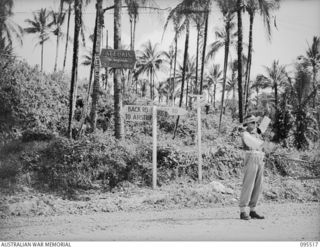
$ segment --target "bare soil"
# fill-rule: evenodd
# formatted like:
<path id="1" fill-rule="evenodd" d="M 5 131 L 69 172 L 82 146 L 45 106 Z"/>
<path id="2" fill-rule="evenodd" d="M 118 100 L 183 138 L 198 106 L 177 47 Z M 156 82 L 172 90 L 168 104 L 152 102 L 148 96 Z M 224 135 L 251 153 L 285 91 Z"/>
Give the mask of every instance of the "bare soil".
<path id="1" fill-rule="evenodd" d="M 1 240 L 30 240 L 96 241 L 142 241 L 146 240 L 159 241 L 272 241 L 289 241 L 320 240 L 320 203 L 286 203 L 284 204 L 265 204 L 259 207 L 259 213 L 264 214 L 267 219 L 245 221 L 239 219 L 239 212 L 237 207 L 220 207 L 189 209 L 167 210 L 158 211 L 153 210 L 126 212 L 102 213 L 83 215 L 72 215 L 25 217 L 14 217 L 1 220 L 0 231 Z"/>

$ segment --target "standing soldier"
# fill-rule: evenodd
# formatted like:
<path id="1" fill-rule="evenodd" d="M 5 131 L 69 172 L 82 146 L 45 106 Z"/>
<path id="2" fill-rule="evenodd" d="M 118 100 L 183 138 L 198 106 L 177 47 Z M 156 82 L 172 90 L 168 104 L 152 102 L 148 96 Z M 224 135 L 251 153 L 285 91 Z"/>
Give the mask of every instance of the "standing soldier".
<path id="1" fill-rule="evenodd" d="M 245 118 L 244 123 L 245 130 L 242 134 L 242 139 L 244 150 L 246 150 L 244 162 L 245 171 L 243 181 L 239 204 L 240 210 L 240 219 L 244 220 L 257 219 L 264 219 L 264 217 L 256 213 L 255 208 L 257 204 L 260 194 L 262 190 L 263 179 L 264 163 L 264 152 L 262 152 L 262 146 L 263 142 L 258 132 L 260 133 L 256 126 L 258 118 L 253 115 L 250 115 Z M 246 209 L 249 205 L 250 211 L 249 215 L 247 214 Z"/>

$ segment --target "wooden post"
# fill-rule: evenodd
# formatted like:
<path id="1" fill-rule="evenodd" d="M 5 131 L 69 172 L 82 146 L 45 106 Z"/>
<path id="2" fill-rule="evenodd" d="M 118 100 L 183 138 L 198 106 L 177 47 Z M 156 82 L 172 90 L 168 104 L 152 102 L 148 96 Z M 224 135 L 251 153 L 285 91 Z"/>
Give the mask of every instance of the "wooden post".
<path id="1" fill-rule="evenodd" d="M 153 178 L 153 189 L 156 189 L 157 185 L 157 107 L 155 106 L 153 106 L 152 119 L 152 124 L 153 142 L 153 149 L 152 162 L 153 168 L 152 166 Z"/>
<path id="2" fill-rule="evenodd" d="M 197 108 L 198 128 L 197 127 L 198 131 L 198 177 L 200 183 L 202 180 L 202 161 L 201 144 L 201 115 L 200 96 L 198 96 L 197 99 L 197 104 L 198 104 Z"/>

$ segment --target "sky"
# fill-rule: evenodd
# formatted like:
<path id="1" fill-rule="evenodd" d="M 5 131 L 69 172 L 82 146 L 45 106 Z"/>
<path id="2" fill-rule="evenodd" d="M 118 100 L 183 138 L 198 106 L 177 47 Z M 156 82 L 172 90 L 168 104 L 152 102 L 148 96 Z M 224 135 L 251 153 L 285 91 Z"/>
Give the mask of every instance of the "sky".
<path id="1" fill-rule="evenodd" d="M 253 39 L 252 78 L 261 73 L 265 73 L 265 66 L 270 66 L 273 60 L 279 60 L 280 64 L 287 65 L 290 70 L 295 60 L 299 55 L 304 54 L 309 45 L 311 44 L 313 36 L 320 36 L 320 0 L 282 0 L 280 9 L 271 14 L 276 17 L 277 28 L 273 27 L 271 41 L 268 40 L 262 20 L 258 15 L 256 16 L 253 31 Z M 168 8 L 174 7 L 181 1 L 175 0 L 154 0 L 162 10 L 157 13 L 141 10 L 140 16 L 137 24 L 135 49 L 139 50 L 143 44 L 150 40 L 153 44 L 158 43 L 159 49 L 167 50 L 172 42 L 174 34 L 171 26 L 169 25 L 162 39 L 163 29 L 168 12 Z M 14 0 L 14 11 L 13 21 L 24 28 L 28 26 L 24 19 L 32 18 L 32 12 L 37 11 L 41 8 L 58 10 L 59 4 L 59 0 Z M 41 50 L 40 46 L 35 46 L 37 41 L 34 35 L 25 34 L 23 38 L 24 42 L 22 46 L 15 44 L 15 53 L 22 59 L 33 65 L 40 64 L 40 54 Z M 45 44 L 44 51 L 44 69 L 47 73 L 53 71 L 55 55 L 56 39 L 52 36 L 50 40 Z M 209 21 L 208 44 L 212 43 L 215 39 L 214 33 L 216 29 L 223 28 L 222 17 L 216 6 L 213 6 Z M 95 17 L 95 1 L 92 0 L 90 4 L 84 8 L 84 16 L 85 32 L 87 37 L 93 33 Z M 105 26 L 102 46 L 106 47 L 106 30 L 108 30 L 108 42 L 109 46 L 113 46 L 113 11 L 111 10 L 105 13 Z M 129 46 L 130 38 L 129 34 L 130 30 L 128 15 L 124 8 L 121 22 L 122 27 L 121 34 L 124 45 Z M 190 55 L 195 57 L 196 47 L 196 36 L 195 29 L 193 26 L 190 36 Z M 244 42 L 248 43 L 248 28 L 249 20 L 248 15 L 243 14 L 243 34 Z M 59 48 L 58 69 L 62 69 L 64 46 L 64 41 L 62 41 Z M 68 52 L 66 72 L 71 72 L 72 48 L 72 43 L 70 43 Z M 91 50 L 91 42 L 87 39 L 86 47 L 81 46 L 80 53 L 80 64 L 83 59 L 82 57 L 86 52 Z M 80 78 L 88 78 L 89 74 L 89 68 L 80 65 L 79 74 Z M 223 66 L 223 48 L 211 63 L 219 63 Z M 183 51 L 184 47 L 184 35 L 182 35 L 178 43 L 179 48 Z M 113 0 L 103 0 L 103 7 L 113 5 Z M 161 72 L 157 74 L 159 81 L 169 73 Z M 231 59 L 236 59 L 236 52 L 234 47 L 231 52 Z M 73 28 L 74 16 L 72 16 L 70 30 L 73 37 Z M 66 33 L 66 23 L 62 28 Z"/>

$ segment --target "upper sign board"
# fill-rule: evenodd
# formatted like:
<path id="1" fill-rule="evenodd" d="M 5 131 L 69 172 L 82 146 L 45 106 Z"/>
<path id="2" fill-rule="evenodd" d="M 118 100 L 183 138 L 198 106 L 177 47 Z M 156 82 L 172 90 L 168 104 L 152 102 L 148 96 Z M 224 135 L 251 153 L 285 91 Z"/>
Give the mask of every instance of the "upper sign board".
<path id="1" fill-rule="evenodd" d="M 119 69 L 133 69 L 135 64 L 136 60 L 135 52 L 131 50 L 122 50 L 106 49 L 102 49 L 100 57 L 101 63 L 103 67 L 107 67 Z"/>
<path id="2" fill-rule="evenodd" d="M 186 115 L 188 113 L 185 109 L 177 107 L 158 107 L 158 110 L 165 111 L 170 115 L 176 116 L 177 115 Z"/>
<path id="3" fill-rule="evenodd" d="M 152 106 L 126 105 L 123 107 L 123 111 L 125 119 L 125 120 L 130 121 L 151 121 L 152 119 Z"/>

